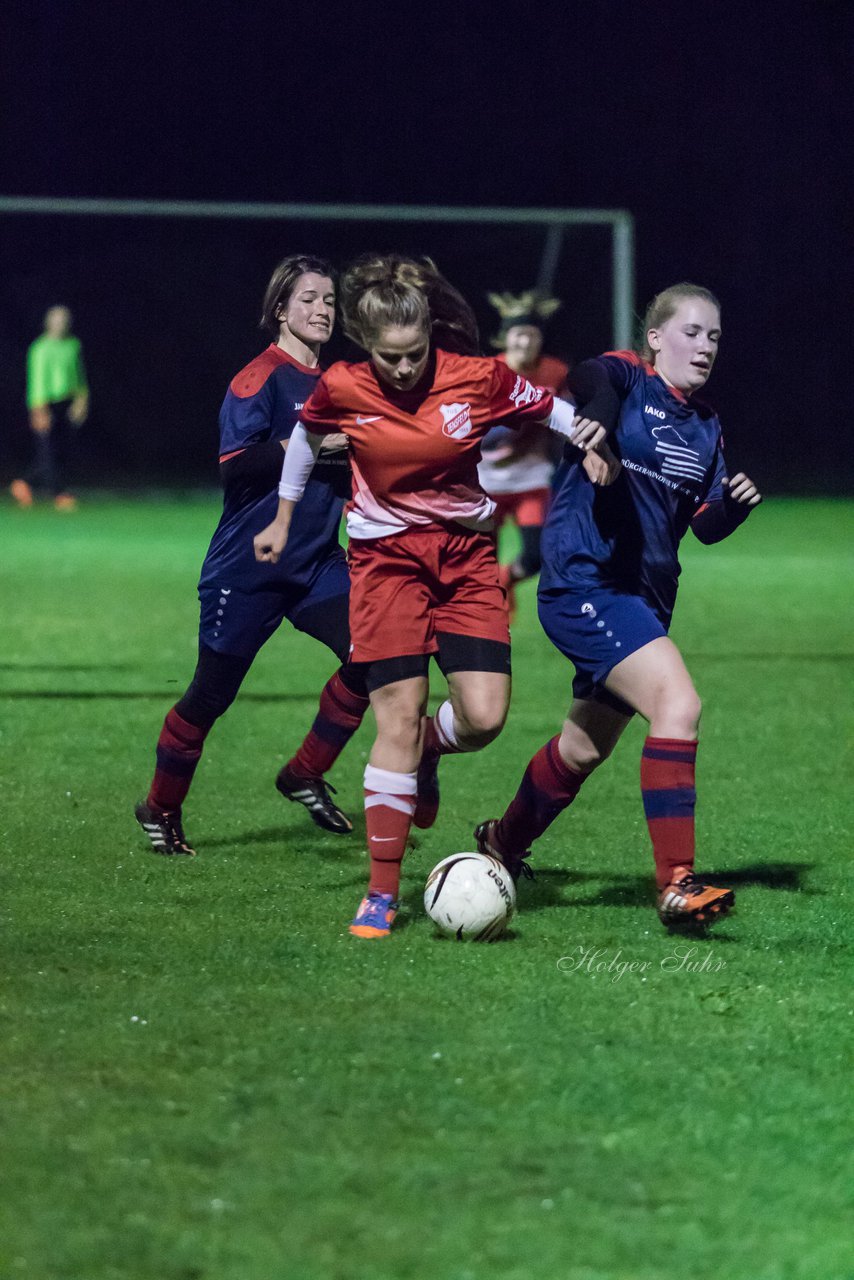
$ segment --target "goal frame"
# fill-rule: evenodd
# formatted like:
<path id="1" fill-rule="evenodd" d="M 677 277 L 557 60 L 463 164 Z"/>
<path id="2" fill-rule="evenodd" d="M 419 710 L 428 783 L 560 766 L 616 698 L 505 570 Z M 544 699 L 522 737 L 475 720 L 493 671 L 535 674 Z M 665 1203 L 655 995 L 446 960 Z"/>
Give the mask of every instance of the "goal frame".
<path id="1" fill-rule="evenodd" d="M 545 232 L 536 284 L 538 292 L 551 293 L 562 249 L 563 234 L 567 228 L 581 225 L 608 226 L 611 231 L 611 318 L 612 344 L 615 349 L 631 348 L 633 337 L 635 297 L 634 290 L 634 217 L 625 209 L 474 206 L 216 201 L 0 196 L 0 215 L 58 215 L 238 220 L 242 219 L 389 222 L 438 222 L 474 225 L 539 226 Z"/>

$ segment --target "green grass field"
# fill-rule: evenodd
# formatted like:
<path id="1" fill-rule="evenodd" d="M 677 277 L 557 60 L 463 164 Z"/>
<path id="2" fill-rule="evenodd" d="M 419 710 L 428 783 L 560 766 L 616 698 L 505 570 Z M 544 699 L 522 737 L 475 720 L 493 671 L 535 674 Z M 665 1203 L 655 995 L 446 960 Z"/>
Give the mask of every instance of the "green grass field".
<path id="1" fill-rule="evenodd" d="M 0 617 L 4 981 L 0 1046 L 3 1122 L 0 1276 L 50 1280 L 834 1280 L 852 1277 L 850 806 L 853 506 L 838 502 L 769 501 L 729 543 L 707 549 L 688 539 L 676 637 L 705 700 L 698 806 L 700 863 L 738 890 L 738 912 L 699 944 L 669 938 L 653 913 L 652 861 L 637 786 L 642 724 L 632 724 L 616 755 L 536 848 L 537 882 L 523 883 L 512 937 L 490 947 L 437 940 L 420 906 L 424 876 L 439 857 L 470 846 L 473 823 L 502 811 L 531 753 L 560 727 L 571 671 L 539 632 L 529 583 L 514 632 L 515 693 L 506 732 L 488 751 L 443 763 L 443 813 L 406 859 L 401 926 L 386 944 L 356 942 L 345 931 L 365 881 L 360 780 L 372 732 L 364 726 L 332 776 L 358 830 L 348 840 L 324 835 L 273 790 L 273 776 L 301 738 L 334 660 L 321 648 L 284 629 L 264 650 L 236 704 L 212 734 L 184 815 L 200 857 L 174 863 L 148 853 L 131 811 L 147 788 L 160 723 L 192 674 L 196 640 L 195 577 L 219 508 L 215 496 L 180 500 L 90 498 L 75 515 L 0 506 L 3 606 Z"/>

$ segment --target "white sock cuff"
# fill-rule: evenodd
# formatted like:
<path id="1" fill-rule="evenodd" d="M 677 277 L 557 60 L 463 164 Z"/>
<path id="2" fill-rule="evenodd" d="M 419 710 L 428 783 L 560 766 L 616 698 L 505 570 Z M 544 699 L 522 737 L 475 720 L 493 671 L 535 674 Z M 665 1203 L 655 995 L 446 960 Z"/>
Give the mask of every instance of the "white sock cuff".
<path id="1" fill-rule="evenodd" d="M 417 795 L 416 773 L 401 773 L 377 768 L 369 764 L 365 766 L 364 783 L 365 788 L 374 792 L 396 795 Z"/>
<path id="2" fill-rule="evenodd" d="M 460 740 L 457 733 L 453 708 L 450 700 L 445 700 L 437 710 L 434 716 L 434 727 L 440 742 L 449 752 L 463 752 L 476 749 L 463 744 Z"/>

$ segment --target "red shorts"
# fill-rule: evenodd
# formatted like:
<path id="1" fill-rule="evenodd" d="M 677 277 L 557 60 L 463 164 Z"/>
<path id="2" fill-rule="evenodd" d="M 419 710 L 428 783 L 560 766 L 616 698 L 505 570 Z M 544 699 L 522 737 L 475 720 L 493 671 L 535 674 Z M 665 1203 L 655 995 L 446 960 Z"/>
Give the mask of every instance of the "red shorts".
<path id="1" fill-rule="evenodd" d="M 351 580 L 350 603 L 351 661 L 369 662 L 415 654 L 434 654 L 438 649 L 436 634 L 445 632 L 510 644 L 505 594 L 499 584 L 494 536 L 489 534 L 431 526 L 414 528 L 378 539 L 351 539 L 348 551 Z"/>
<path id="2" fill-rule="evenodd" d="M 518 526 L 526 526 L 542 527 L 545 522 L 551 499 L 551 490 L 547 488 L 538 488 L 517 493 L 491 494 L 491 498 L 496 504 L 495 521 L 496 527 L 500 527 L 508 517 L 512 517 Z"/>

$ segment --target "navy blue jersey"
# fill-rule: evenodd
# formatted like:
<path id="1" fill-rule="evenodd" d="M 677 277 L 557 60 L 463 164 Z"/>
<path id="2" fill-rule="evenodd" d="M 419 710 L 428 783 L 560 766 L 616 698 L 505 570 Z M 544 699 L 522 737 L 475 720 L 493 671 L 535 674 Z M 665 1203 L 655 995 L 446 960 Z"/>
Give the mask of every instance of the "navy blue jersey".
<path id="1" fill-rule="evenodd" d="M 220 412 L 220 460 L 224 489 L 224 508 L 202 568 L 200 588 L 215 582 L 239 580 L 244 589 L 277 583 L 294 587 L 310 583 L 319 563 L 339 552 L 338 534 L 344 501 L 350 496 L 350 472 L 345 450 L 321 459 L 314 468 L 303 498 L 294 511 L 287 549 L 277 565 L 257 563 L 252 538 L 272 521 L 278 509 L 278 486 L 284 455 L 280 442 L 289 438 L 302 408 L 316 386 L 321 370 L 302 365 L 273 343 L 232 379 Z"/>
<path id="2" fill-rule="evenodd" d="M 612 487 L 594 487 L 584 472 L 579 451 L 570 449 L 565 476 L 549 513 L 542 540 L 543 565 L 539 591 L 602 585 L 643 597 L 667 627 L 675 603 L 679 573 L 678 546 L 695 515 L 711 506 L 722 511 L 726 504 L 722 483 L 725 474 L 720 424 L 713 410 L 669 387 L 647 362 L 631 352 L 614 352 L 585 363 L 594 380 L 606 381 L 619 403 L 619 415 L 607 442 L 624 466 Z M 747 515 L 747 508 L 721 521 L 713 538 L 700 535 L 705 542 L 726 534 Z"/>

